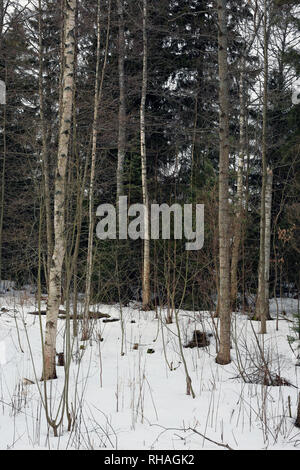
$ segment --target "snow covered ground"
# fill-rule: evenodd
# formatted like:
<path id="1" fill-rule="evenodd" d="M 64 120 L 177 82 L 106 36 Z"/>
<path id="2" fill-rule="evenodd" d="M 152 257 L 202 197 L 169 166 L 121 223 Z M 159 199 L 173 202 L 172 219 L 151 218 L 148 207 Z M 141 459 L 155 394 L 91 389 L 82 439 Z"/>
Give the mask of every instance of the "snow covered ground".
<path id="1" fill-rule="evenodd" d="M 75 339 L 72 346 L 72 361 L 70 373 L 69 404 L 71 412 L 76 418 L 72 431 L 67 432 L 67 420 L 65 416 L 57 439 L 47 424 L 44 409 L 44 383 L 40 381 L 42 366 L 41 342 L 39 317 L 28 314 L 36 308 L 35 297 L 27 293 L 16 292 L 0 297 L 0 411 L 0 449 L 119 449 L 175 450 L 222 449 L 216 443 L 227 444 L 234 449 L 300 449 L 300 430 L 294 426 L 300 382 L 300 367 L 296 367 L 297 343 L 289 344 L 286 336 L 291 335 L 292 313 L 297 311 L 297 301 L 292 299 L 279 299 L 279 314 L 284 310 L 288 315 L 280 316 L 278 333 L 275 320 L 268 322 L 268 333 L 265 337 L 257 336 L 271 370 L 293 385 L 276 387 L 245 383 L 238 375 L 241 367 L 252 374 L 254 365 L 260 361 L 254 331 L 259 332 L 259 324 L 248 320 L 246 316 L 233 314 L 232 364 L 222 367 L 215 363 L 216 349 L 215 336 L 210 337 L 210 345 L 205 348 L 183 349 L 196 397 L 186 396 L 185 375 L 179 345 L 176 324 L 166 325 L 164 321 L 166 312 L 162 310 L 160 319 L 155 318 L 155 312 L 141 312 L 138 305 L 123 308 L 124 340 L 124 355 L 121 355 L 122 341 L 121 322 L 105 323 L 101 320 L 94 321 L 93 338 L 87 344 Z M 190 340 L 195 329 L 214 335 L 214 324 L 208 312 L 193 312 L 179 311 L 179 318 L 183 344 Z M 52 416 L 61 415 L 60 400 L 64 386 L 64 367 L 57 367 L 58 379 L 47 384 L 49 410 Z M 120 306 L 96 305 L 93 309 L 120 319 Z M 65 320 L 59 320 L 58 352 L 63 351 Z M 274 317 L 277 310 L 276 302 L 271 300 L 271 311 Z M 46 317 L 41 317 L 43 329 Z M 154 349 L 154 354 L 147 353 L 148 349 Z M 208 441 L 202 435 L 217 443 Z"/>

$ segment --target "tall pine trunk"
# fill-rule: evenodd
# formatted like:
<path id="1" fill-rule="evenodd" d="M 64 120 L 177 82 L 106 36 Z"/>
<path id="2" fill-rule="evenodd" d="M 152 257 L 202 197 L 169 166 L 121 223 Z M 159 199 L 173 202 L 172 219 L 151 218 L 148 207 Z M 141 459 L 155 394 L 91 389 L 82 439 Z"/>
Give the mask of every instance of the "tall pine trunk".
<path id="1" fill-rule="evenodd" d="M 261 334 L 265 334 L 267 332 L 266 323 L 267 318 L 266 289 L 266 261 L 265 252 L 266 230 L 266 191 L 267 169 L 267 117 L 268 95 L 268 47 L 267 24 L 267 9 L 266 0 L 264 0 L 264 81 L 263 104 L 263 120 L 262 143 L 262 179 L 261 202 L 260 233 L 260 249 L 258 275 L 258 291 L 257 296 L 255 318 L 261 321 Z"/>
<path id="2" fill-rule="evenodd" d="M 220 107 L 219 126 L 220 151 L 219 160 L 219 265 L 220 279 L 219 306 L 220 328 L 220 345 L 217 357 L 216 362 L 223 365 L 230 363 L 230 338 L 231 322 L 230 299 L 230 271 L 229 248 L 229 205 L 228 201 L 229 195 L 228 181 L 229 167 L 229 103 L 228 80 L 228 66 L 227 49 L 228 45 L 227 32 L 227 27 L 226 0 L 218 0 L 217 4 L 218 10 L 218 53 L 219 75 L 219 103 Z"/>
<path id="3" fill-rule="evenodd" d="M 51 265 L 50 269 L 48 302 L 47 309 L 44 354 L 43 380 L 47 380 L 56 378 L 56 368 L 55 364 L 56 348 L 57 322 L 61 297 L 62 266 L 65 254 L 65 244 L 66 240 L 65 231 L 65 226 L 66 172 L 68 156 L 73 103 L 75 41 L 74 40 L 76 0 L 67 0 L 64 6 L 65 21 L 64 44 L 64 61 L 62 85 L 61 114 L 59 134 L 57 165 L 55 179 L 54 206 L 54 234 L 55 238 Z"/>

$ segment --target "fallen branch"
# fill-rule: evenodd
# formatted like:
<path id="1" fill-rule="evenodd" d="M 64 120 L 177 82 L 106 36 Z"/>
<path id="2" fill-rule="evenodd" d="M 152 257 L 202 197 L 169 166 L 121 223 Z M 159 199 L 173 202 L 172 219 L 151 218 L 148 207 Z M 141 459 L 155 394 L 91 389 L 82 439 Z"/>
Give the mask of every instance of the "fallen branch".
<path id="1" fill-rule="evenodd" d="M 159 425 L 155 424 L 151 426 L 156 426 L 161 428 L 165 430 L 159 435 L 161 435 L 168 431 L 178 431 L 182 432 L 191 431 L 200 436 L 204 439 L 220 447 L 225 448 L 228 450 L 232 451 L 236 449 L 231 448 L 228 444 L 224 444 L 213 440 L 214 439 L 209 438 L 195 429 L 196 428 L 187 427 L 189 428 L 164 428 L 166 427 Z"/>

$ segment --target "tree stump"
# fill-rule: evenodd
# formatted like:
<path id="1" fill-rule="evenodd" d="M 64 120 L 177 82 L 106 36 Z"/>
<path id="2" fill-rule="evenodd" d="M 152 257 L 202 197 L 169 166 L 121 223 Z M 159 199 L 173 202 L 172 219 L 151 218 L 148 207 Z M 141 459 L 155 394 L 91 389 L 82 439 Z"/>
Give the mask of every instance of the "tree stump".
<path id="1" fill-rule="evenodd" d="M 65 365 L 64 354 L 62 351 L 61 353 L 59 353 L 57 354 L 58 360 L 57 365 L 62 367 L 63 366 Z"/>
<path id="2" fill-rule="evenodd" d="M 198 330 L 195 330 L 193 333 L 192 340 L 183 347 L 186 348 L 194 348 L 196 347 L 201 348 L 209 346 L 210 342 L 207 336 L 207 334 Z"/>

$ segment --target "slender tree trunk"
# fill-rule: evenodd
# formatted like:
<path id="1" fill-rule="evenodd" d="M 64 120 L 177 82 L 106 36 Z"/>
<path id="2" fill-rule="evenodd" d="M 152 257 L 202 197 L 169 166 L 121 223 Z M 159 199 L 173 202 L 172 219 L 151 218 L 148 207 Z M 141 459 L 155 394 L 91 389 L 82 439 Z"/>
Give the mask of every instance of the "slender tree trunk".
<path id="1" fill-rule="evenodd" d="M 228 184 L 229 162 L 229 95 L 228 88 L 227 27 L 226 0 L 217 0 L 218 12 L 218 47 L 219 79 L 220 87 L 219 91 L 220 109 L 219 135 L 220 141 L 219 172 L 219 252 L 220 274 L 220 300 L 219 304 L 220 330 L 220 348 L 216 359 L 216 363 L 224 365 L 230 363 L 230 338 L 231 322 L 230 299 L 230 271 L 229 248 L 229 206 L 228 201 L 229 193 Z"/>
<path id="2" fill-rule="evenodd" d="M 48 160 L 49 155 L 47 145 L 46 125 L 45 121 L 44 108 L 43 79 L 43 53 L 42 30 L 42 11 L 41 0 L 39 0 L 39 91 L 40 111 L 40 115 L 42 135 L 42 155 L 43 177 L 43 186 L 46 220 L 47 249 L 47 273 L 46 277 L 49 283 L 50 268 L 53 249 L 53 230 L 51 214 L 51 206 L 50 183 L 49 161 Z"/>
<path id="3" fill-rule="evenodd" d="M 261 334 L 266 334 L 266 325 L 267 315 L 266 302 L 265 256 L 266 222 L 266 189 L 267 167 L 266 157 L 267 147 L 267 116 L 268 94 L 268 49 L 267 26 L 267 9 L 266 0 L 264 0 L 264 81 L 263 104 L 263 121 L 262 144 L 262 180 L 261 203 L 260 237 L 260 250 L 258 276 L 258 289 L 255 318 L 261 321 Z"/>
<path id="4" fill-rule="evenodd" d="M 149 219 L 149 201 L 147 181 L 147 166 L 146 145 L 145 122 L 145 110 L 147 87 L 147 33 L 146 29 L 147 25 L 147 0 L 143 0 L 143 61 L 142 84 L 142 88 L 140 110 L 140 132 L 141 154 L 142 180 L 143 203 L 147 209 L 145 213 L 144 225 L 145 233 L 143 259 L 143 303 L 143 310 L 150 310 L 150 242 Z"/>
<path id="5" fill-rule="evenodd" d="M 100 22 L 101 12 L 101 2 L 98 0 L 97 19 L 97 41 L 96 64 L 95 89 L 94 96 L 94 110 L 92 132 L 92 142 L 91 165 L 89 192 L 89 225 L 88 248 L 87 260 L 86 283 L 85 294 L 84 315 L 82 336 L 82 340 L 87 340 L 89 337 L 89 307 L 91 291 L 92 262 L 93 260 L 93 237 L 94 221 L 93 198 L 93 194 L 95 174 L 97 143 L 97 131 L 99 108 L 99 85 L 100 73 L 101 33 L 101 26 Z"/>
<path id="6" fill-rule="evenodd" d="M 79 152 L 77 151 L 76 140 L 76 124 L 75 107 L 74 112 L 73 120 L 74 118 L 73 131 L 73 139 L 74 153 L 76 153 L 77 171 L 77 199 L 76 206 L 77 204 L 76 217 L 77 220 L 76 225 L 77 231 L 72 263 L 73 267 L 73 283 L 74 287 L 73 298 L 73 336 L 77 338 L 78 332 L 77 312 L 78 308 L 78 268 L 77 266 L 79 255 L 82 224 L 82 208 L 84 196 L 84 191 L 86 184 L 87 175 L 88 167 L 88 159 L 86 159 L 83 171 L 83 175 L 80 169 L 81 164 Z"/>
<path id="7" fill-rule="evenodd" d="M 270 266 L 270 256 L 271 234 L 271 221 L 272 199 L 272 194 L 273 172 L 269 167 L 267 170 L 266 192 L 265 203 L 265 213 L 266 211 L 265 217 L 266 221 L 265 222 L 265 297 L 266 313 L 267 319 L 270 319 L 269 306 L 269 288 Z"/>
<path id="8" fill-rule="evenodd" d="M 81 233 L 82 219 L 82 208 L 85 183 L 86 170 L 82 178 L 81 164 L 81 160 L 78 149 L 77 140 L 77 118 L 76 111 L 77 113 L 76 94 L 76 81 L 78 65 L 77 56 L 78 58 L 78 3 L 75 14 L 75 61 L 74 78 L 73 109 L 72 150 L 74 160 L 76 167 L 76 185 L 77 189 L 76 206 L 76 237 L 72 261 L 73 289 L 73 336 L 77 338 L 78 330 L 78 322 L 77 318 L 78 302 L 78 262 Z M 87 160 L 86 158 L 85 169 L 87 166 Z"/>
<path id="9" fill-rule="evenodd" d="M 4 18 L 5 13 L 4 4 L 4 0 L 0 0 L 0 52 L 2 49 L 2 38 L 3 34 Z"/>
<path id="10" fill-rule="evenodd" d="M 50 270 L 48 303 L 47 308 L 45 340 L 44 353 L 44 360 L 43 379 L 47 380 L 56 378 L 56 369 L 55 364 L 56 346 L 57 324 L 58 315 L 61 298 L 61 291 L 62 269 L 65 252 L 65 185 L 68 154 L 73 104 L 74 68 L 74 53 L 75 45 L 74 38 L 75 20 L 76 0 L 67 0 L 64 7 L 65 19 L 64 50 L 64 68 L 62 84 L 61 116 L 60 123 L 58 149 L 57 165 L 55 179 L 54 208 L 54 231 L 55 239 L 52 260 Z"/>
<path id="11" fill-rule="evenodd" d="M 300 392 L 298 398 L 298 403 L 297 416 L 295 424 L 296 427 L 300 428 Z"/>
<path id="12" fill-rule="evenodd" d="M 60 0 L 60 14 L 61 12 L 60 19 L 61 23 L 60 42 L 60 57 L 61 63 L 59 81 L 59 125 L 61 125 L 60 118 L 61 120 L 62 114 L 62 103 L 63 85 L 62 87 L 64 72 L 65 62 L 63 58 L 64 57 L 65 37 L 65 29 L 64 10 L 65 0 Z"/>
<path id="13" fill-rule="evenodd" d="M 119 73 L 119 100 L 120 98 L 119 107 L 118 134 L 118 155 L 117 178 L 117 202 L 119 201 L 119 197 L 124 194 L 123 183 L 123 177 L 125 153 L 126 137 L 126 113 L 125 90 L 125 75 L 124 70 L 125 50 L 124 21 L 123 0 L 117 0 L 118 14 L 119 35 L 118 39 L 119 45 L 118 67 Z"/>
<path id="14" fill-rule="evenodd" d="M 0 214 L 0 282 L 2 278 L 2 244 L 3 230 L 4 210 L 5 188 L 6 159 L 6 104 L 4 104 L 3 123 L 3 158 L 1 180 L 1 186 L 0 207 L 1 205 Z M 2 0 L 0 2 L 0 54 L 2 50 L 2 42 L 4 19 L 4 4 Z M 7 69 L 5 63 L 5 75 L 7 75 Z M 5 82 L 7 81 L 5 76 Z"/>
<path id="15" fill-rule="evenodd" d="M 237 304 L 238 286 L 238 275 L 237 277 L 242 231 L 243 203 L 243 181 L 244 165 L 245 143 L 245 104 L 244 81 L 244 57 L 241 61 L 239 97 L 240 107 L 240 144 L 238 160 L 237 179 L 237 185 L 236 204 L 234 226 L 234 232 L 231 263 L 231 302 L 232 308 L 235 308 Z"/>
<path id="16" fill-rule="evenodd" d="M 6 104 L 4 104 L 3 121 L 3 161 L 2 165 L 1 186 L 1 197 L 0 202 L 1 206 L 0 217 L 0 282 L 2 278 L 2 244 L 3 232 L 4 210 L 5 193 L 5 189 L 6 177 L 5 179 L 6 171 L 6 167 L 7 147 L 7 143 L 6 120 Z M 5 63 L 5 75 L 7 75 L 7 69 Z M 7 82 L 6 76 L 5 79 Z"/>
<path id="17" fill-rule="evenodd" d="M 107 60 L 109 36 L 110 32 L 110 26 L 111 2 L 109 2 L 105 51 L 104 61 L 100 80 L 101 31 L 101 26 L 100 22 L 101 14 L 101 0 L 98 0 L 97 21 L 97 46 L 96 69 L 95 84 L 94 107 L 94 111 L 92 133 L 92 143 L 91 166 L 89 193 L 89 226 L 88 247 L 87 262 L 86 279 L 85 298 L 82 340 L 86 340 L 90 337 L 89 326 L 89 310 L 91 291 L 91 283 L 93 263 L 93 242 L 94 238 L 93 234 L 94 230 L 94 207 L 93 196 L 95 175 L 96 159 L 97 146 L 98 124 L 99 108 L 102 94 L 102 90 Z"/>

